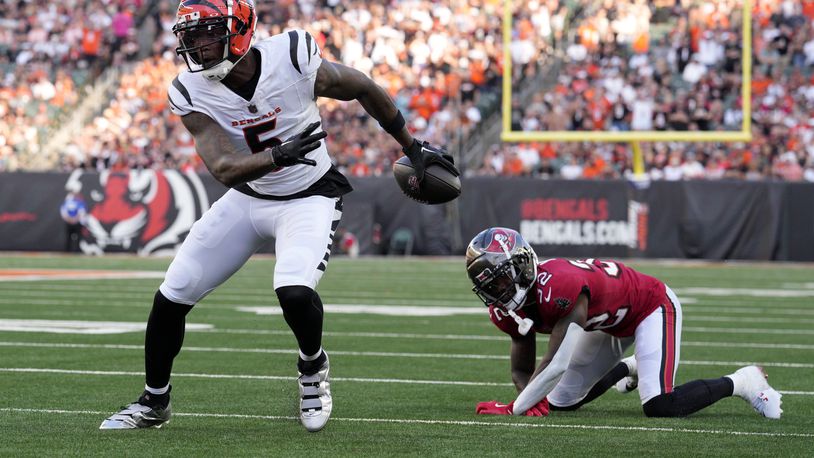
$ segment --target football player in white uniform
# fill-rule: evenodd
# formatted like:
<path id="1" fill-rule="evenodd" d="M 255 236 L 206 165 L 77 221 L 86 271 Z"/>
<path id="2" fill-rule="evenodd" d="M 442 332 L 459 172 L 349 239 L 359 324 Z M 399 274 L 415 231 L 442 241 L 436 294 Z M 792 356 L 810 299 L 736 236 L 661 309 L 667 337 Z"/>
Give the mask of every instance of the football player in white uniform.
<path id="1" fill-rule="evenodd" d="M 156 293 L 147 325 L 145 344 L 146 387 L 139 399 L 102 422 L 101 429 L 126 429 L 159 427 L 170 419 L 170 376 L 173 359 L 181 351 L 186 315 L 194 305 L 231 276 L 268 240 L 275 237 L 276 264 L 272 281 L 286 321 L 297 339 L 301 422 L 308 431 L 320 431 L 330 417 L 332 404 L 328 375 L 329 359 L 322 347 L 323 306 L 315 288 L 327 266 L 333 237 L 342 213 L 342 196 L 352 190 L 346 178 L 332 166 L 320 125 L 317 97 L 358 101 L 400 145 L 415 166 L 420 180 L 427 165 L 436 163 L 457 174 L 451 158 L 446 152 L 414 139 L 405 127 L 405 120 L 385 91 L 368 77 L 351 68 L 324 60 L 315 39 L 304 30 L 290 30 L 252 45 L 257 19 L 252 0 L 181 0 L 173 30 L 179 41 L 178 52 L 189 68 L 173 80 L 168 90 L 170 107 L 195 138 L 197 151 L 214 177 L 230 189 L 194 224 Z"/>

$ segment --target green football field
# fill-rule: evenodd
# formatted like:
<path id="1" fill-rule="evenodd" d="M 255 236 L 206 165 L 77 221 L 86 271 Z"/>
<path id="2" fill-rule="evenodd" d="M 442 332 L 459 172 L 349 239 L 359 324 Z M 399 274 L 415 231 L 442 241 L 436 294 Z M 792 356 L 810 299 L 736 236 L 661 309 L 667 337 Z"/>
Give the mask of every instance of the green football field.
<path id="1" fill-rule="evenodd" d="M 648 419 L 643 415 L 637 393 L 622 395 L 613 390 L 576 412 L 554 412 L 547 418 L 479 416 L 473 412 L 478 401 L 511 401 L 516 395 L 509 376 L 509 340 L 490 323 L 487 312 L 470 290 L 461 259 L 378 258 L 355 260 L 335 258 L 318 288 L 326 307 L 324 345 L 332 360 L 334 415 L 323 432 L 307 433 L 297 421 L 296 343 L 280 314 L 272 287 L 273 259 L 255 259 L 190 313 L 184 348 L 175 363 L 173 379 L 173 420 L 162 429 L 131 431 L 99 431 L 100 422 L 124 404 L 134 401 L 143 388 L 143 329 L 154 293 L 170 260 L 112 256 L 100 257 L 0 256 L 0 456 L 450 456 L 700 456 L 814 456 L 814 267 L 805 265 L 630 262 L 634 266 L 667 282 L 681 298 L 684 313 L 682 350 L 677 382 L 722 376 L 748 363 L 760 363 L 770 375 L 769 382 L 783 394 L 784 415 L 779 421 L 762 418 L 741 399 L 731 398 L 684 419 Z M 541 337 L 539 354 L 547 345 Z"/>

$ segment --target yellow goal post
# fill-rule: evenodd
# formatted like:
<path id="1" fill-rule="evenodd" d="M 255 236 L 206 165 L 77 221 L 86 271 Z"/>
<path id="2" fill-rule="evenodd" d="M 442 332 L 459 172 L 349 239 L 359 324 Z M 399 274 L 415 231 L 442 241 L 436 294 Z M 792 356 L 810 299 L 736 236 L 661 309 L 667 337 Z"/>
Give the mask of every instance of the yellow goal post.
<path id="1" fill-rule="evenodd" d="M 740 131 L 562 131 L 513 131 L 511 121 L 512 97 L 512 63 L 510 50 L 513 24 L 513 0 L 504 0 L 503 31 L 503 54 L 502 127 L 501 140 L 505 142 L 587 142 L 630 143 L 633 151 L 634 176 L 642 176 L 645 172 L 639 142 L 748 142 L 752 140 L 751 125 L 752 22 L 752 0 L 742 0 L 742 83 L 741 92 L 743 117 Z"/>

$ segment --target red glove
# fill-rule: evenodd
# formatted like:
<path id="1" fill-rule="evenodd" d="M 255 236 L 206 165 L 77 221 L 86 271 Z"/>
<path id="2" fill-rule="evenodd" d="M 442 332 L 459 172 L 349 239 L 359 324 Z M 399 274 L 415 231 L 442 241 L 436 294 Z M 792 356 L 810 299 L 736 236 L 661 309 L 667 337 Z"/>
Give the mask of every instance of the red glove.
<path id="1" fill-rule="evenodd" d="M 535 405 L 530 408 L 525 412 L 525 416 L 548 416 L 549 412 L 549 404 L 547 398 L 543 398 L 543 400 L 539 402 Z M 512 405 L 513 408 L 513 402 Z"/>
<path id="2" fill-rule="evenodd" d="M 504 404 L 497 401 L 490 401 L 486 402 L 477 403 L 476 414 L 509 415 L 513 415 L 513 405 L 514 401 L 508 404 Z M 537 404 L 533 406 L 525 412 L 524 416 L 547 416 L 549 413 L 549 407 L 547 398 L 545 398 Z"/>
<path id="3" fill-rule="evenodd" d="M 476 414 L 506 415 L 512 415 L 513 402 L 509 404 L 504 404 L 497 401 L 489 401 L 487 402 L 481 402 L 477 404 L 476 410 Z"/>

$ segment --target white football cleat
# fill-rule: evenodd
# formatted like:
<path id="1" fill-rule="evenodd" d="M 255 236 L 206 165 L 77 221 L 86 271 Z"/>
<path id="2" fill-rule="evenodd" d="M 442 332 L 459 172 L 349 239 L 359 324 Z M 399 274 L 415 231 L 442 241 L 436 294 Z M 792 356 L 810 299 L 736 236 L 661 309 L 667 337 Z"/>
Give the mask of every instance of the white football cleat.
<path id="1" fill-rule="evenodd" d="M 330 390 L 329 375 L 329 362 L 327 359 L 318 372 L 312 375 L 307 375 L 299 374 L 298 382 L 300 397 L 300 418 L 301 422 L 309 432 L 316 432 L 323 429 L 330 417 L 332 409 L 332 399 Z"/>
<path id="2" fill-rule="evenodd" d="M 753 408 L 759 413 L 765 417 L 775 419 L 779 419 L 783 411 L 781 408 L 782 400 L 782 395 L 772 388 L 766 380 L 767 376 L 761 367 L 753 365 L 738 369 L 735 373 L 728 376 L 733 381 L 734 389 L 733 394 L 740 397 L 750 403 Z"/>
<path id="3" fill-rule="evenodd" d="M 126 406 L 121 407 L 120 411 L 110 416 L 101 423 L 100 429 L 104 430 L 109 429 L 130 429 L 153 428 L 160 428 L 170 420 L 172 413 L 171 405 L 169 401 L 169 396 L 166 396 L 166 406 L 154 399 L 156 396 L 144 391 L 137 401 Z"/>
<path id="4" fill-rule="evenodd" d="M 616 390 L 621 393 L 627 393 L 636 389 L 638 385 L 637 363 L 634 356 L 631 356 L 620 361 L 628 366 L 629 375 L 618 381 L 615 385 Z"/>

